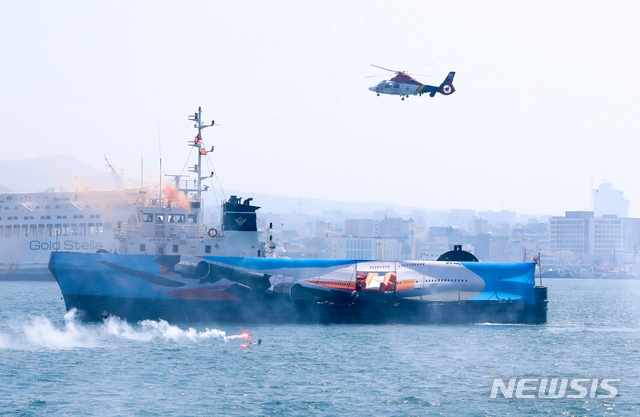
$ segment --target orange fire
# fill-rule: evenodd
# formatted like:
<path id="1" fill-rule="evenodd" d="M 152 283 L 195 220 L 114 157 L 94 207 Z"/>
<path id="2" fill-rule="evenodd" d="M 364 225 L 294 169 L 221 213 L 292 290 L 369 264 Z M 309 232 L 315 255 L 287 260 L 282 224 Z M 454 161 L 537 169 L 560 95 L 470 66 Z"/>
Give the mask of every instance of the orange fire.
<path id="1" fill-rule="evenodd" d="M 165 184 L 163 188 L 163 193 L 167 199 L 167 202 L 170 206 L 175 200 L 179 206 L 186 210 L 190 210 L 190 204 L 187 198 L 184 194 L 180 192 L 169 184 Z"/>

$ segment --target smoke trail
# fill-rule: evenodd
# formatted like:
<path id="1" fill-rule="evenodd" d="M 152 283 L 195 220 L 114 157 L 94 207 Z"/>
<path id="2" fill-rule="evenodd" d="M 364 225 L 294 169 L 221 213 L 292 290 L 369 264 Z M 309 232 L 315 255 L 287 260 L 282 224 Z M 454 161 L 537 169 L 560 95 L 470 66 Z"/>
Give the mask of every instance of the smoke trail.
<path id="1" fill-rule="evenodd" d="M 64 315 L 64 326 L 60 329 L 55 327 L 48 318 L 38 317 L 33 319 L 23 327 L 23 331 L 29 342 L 42 347 L 47 347 L 55 349 L 63 349 L 75 347 L 96 347 L 95 335 L 90 331 L 80 325 L 76 317 L 76 310 L 72 309 Z"/>
<path id="2" fill-rule="evenodd" d="M 117 337 L 135 341 L 148 342 L 156 340 L 175 341 L 188 341 L 195 342 L 208 339 L 220 339 L 226 342 L 234 336 L 227 336 L 225 332 L 217 329 L 207 329 L 203 332 L 199 332 L 195 329 L 190 327 L 188 330 L 184 330 L 163 320 L 158 321 L 146 320 L 139 322 L 140 328 L 136 329 L 126 322 L 117 317 L 110 316 L 104 323 L 105 329 L 109 334 Z"/>
<path id="3" fill-rule="evenodd" d="M 10 333 L 0 333 L 0 348 L 17 349 L 44 348 L 53 349 L 92 348 L 127 342 L 150 343 L 195 343 L 208 340 L 219 340 L 225 342 L 235 339 L 249 337 L 245 333 L 238 335 L 228 335 L 222 330 L 205 328 L 203 332 L 191 327 L 185 330 L 162 320 L 158 321 L 146 320 L 133 325 L 117 317 L 109 317 L 104 322 L 97 324 L 84 324 L 80 321 L 76 310 L 72 309 L 64 315 L 64 321 L 63 325 L 52 323 L 49 319 L 41 317 L 32 318 L 25 323 L 15 323 L 10 326 Z"/>
<path id="4" fill-rule="evenodd" d="M 1 333 L 0 334 L 0 349 L 2 349 L 6 348 L 10 346 L 9 342 L 7 340 L 7 336 Z"/>

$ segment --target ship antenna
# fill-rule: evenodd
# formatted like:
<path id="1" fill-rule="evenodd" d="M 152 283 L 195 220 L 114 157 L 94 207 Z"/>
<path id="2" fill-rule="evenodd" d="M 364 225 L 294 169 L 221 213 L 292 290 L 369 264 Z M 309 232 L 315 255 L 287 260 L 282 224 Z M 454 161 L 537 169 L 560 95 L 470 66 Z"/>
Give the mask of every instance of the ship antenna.
<path id="1" fill-rule="evenodd" d="M 162 166 L 161 147 L 160 136 L 159 121 L 158 124 L 158 135 L 159 155 L 159 197 L 157 198 L 161 199 L 162 197 Z"/>
<path id="2" fill-rule="evenodd" d="M 197 113 L 189 116 L 189 120 L 195 122 L 194 127 L 198 129 L 198 133 L 192 145 L 197 148 L 198 152 L 197 153 L 198 161 L 195 167 L 189 170 L 196 174 L 196 186 L 197 200 L 202 203 L 202 179 L 211 178 L 211 175 L 202 177 L 202 156 L 207 154 L 207 150 L 203 147 L 202 134 L 202 130 L 215 125 L 213 120 L 211 124 L 203 125 L 202 122 L 202 116 L 201 107 L 199 107 Z M 202 215 L 198 216 L 199 223 L 203 224 L 204 223 Z"/>
<path id="3" fill-rule="evenodd" d="M 141 139 L 141 184 L 140 189 L 142 190 L 144 187 L 144 144 L 142 136 Z"/>

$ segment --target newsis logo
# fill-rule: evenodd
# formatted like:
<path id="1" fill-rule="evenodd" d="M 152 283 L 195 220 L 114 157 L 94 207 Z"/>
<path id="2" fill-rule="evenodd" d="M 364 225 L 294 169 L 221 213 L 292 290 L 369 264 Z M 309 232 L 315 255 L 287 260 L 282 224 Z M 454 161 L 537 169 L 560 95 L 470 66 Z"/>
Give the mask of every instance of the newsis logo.
<path id="1" fill-rule="evenodd" d="M 620 383 L 621 379 L 577 378 L 516 378 L 514 377 L 507 380 L 500 378 L 493 379 L 490 398 L 503 398 L 510 399 L 514 398 L 523 399 L 558 399 L 562 398 L 575 399 L 587 398 L 610 399 L 618 396 L 618 389 L 614 384 Z"/>
<path id="2" fill-rule="evenodd" d="M 72 240 L 58 241 L 40 241 L 34 240 L 29 242 L 29 248 L 33 251 L 55 251 L 64 250 L 68 251 L 77 250 L 97 250 L 105 248 L 102 242 L 95 241 L 81 242 Z"/>

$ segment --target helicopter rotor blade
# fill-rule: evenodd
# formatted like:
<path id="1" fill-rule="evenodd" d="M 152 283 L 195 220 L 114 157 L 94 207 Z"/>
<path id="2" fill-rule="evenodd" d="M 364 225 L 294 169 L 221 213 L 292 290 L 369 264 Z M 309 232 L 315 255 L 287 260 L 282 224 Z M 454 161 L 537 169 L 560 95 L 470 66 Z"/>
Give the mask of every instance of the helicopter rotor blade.
<path id="1" fill-rule="evenodd" d="M 366 76 L 365 78 L 373 78 L 385 76 L 387 76 L 389 75 L 385 73 L 383 74 L 374 75 L 370 76 Z"/>
<path id="2" fill-rule="evenodd" d="M 433 63 L 434 62 L 430 63 L 417 67 L 416 69 L 422 68 L 430 65 L 431 65 L 435 64 Z"/>
<path id="3" fill-rule="evenodd" d="M 386 68 L 372 64 L 370 64 L 371 66 L 395 73 L 401 72 L 403 71 L 398 71 Z"/>

